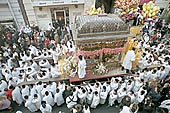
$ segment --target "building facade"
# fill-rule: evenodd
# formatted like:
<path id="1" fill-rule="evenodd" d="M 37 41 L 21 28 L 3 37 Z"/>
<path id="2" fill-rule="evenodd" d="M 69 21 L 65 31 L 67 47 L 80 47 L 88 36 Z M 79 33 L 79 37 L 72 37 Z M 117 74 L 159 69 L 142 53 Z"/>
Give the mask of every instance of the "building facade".
<path id="1" fill-rule="evenodd" d="M 25 26 L 24 18 L 23 18 L 21 10 L 19 5 L 18 0 L 0 0 L 0 23 L 3 24 L 15 24 L 18 29 L 20 29 L 24 24 Z"/>
<path id="2" fill-rule="evenodd" d="M 47 30 L 47 25 L 48 27 L 49 23 L 53 23 L 54 24 L 60 17 L 64 22 L 65 24 L 69 24 L 72 28 L 73 27 L 76 16 L 79 16 L 84 14 L 85 10 L 89 8 L 91 5 L 95 5 L 95 0 L 23 0 L 23 2 L 28 19 L 30 25 L 38 25 L 40 29 L 45 30 Z"/>

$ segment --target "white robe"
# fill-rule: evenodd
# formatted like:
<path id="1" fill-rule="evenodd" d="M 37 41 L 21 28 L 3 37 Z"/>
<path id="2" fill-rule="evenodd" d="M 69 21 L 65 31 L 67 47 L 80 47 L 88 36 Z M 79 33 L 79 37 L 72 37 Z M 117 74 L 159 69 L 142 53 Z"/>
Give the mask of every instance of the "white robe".
<path id="1" fill-rule="evenodd" d="M 70 96 L 66 98 L 66 102 L 67 106 L 69 109 L 73 107 L 73 106 L 77 104 L 77 98 L 73 96 Z"/>
<path id="2" fill-rule="evenodd" d="M 4 88 L 5 90 L 8 86 L 7 83 L 3 80 L 1 80 L 2 83 L 0 85 L 1 94 L 5 94 Z"/>
<path id="3" fill-rule="evenodd" d="M 50 85 L 49 86 L 49 91 L 52 92 L 53 95 L 57 94 L 56 93 L 56 82 L 54 82 Z"/>
<path id="4" fill-rule="evenodd" d="M 83 113 L 91 113 L 90 110 L 89 106 L 87 109 L 83 108 Z"/>
<path id="5" fill-rule="evenodd" d="M 91 108 L 95 108 L 99 105 L 100 101 L 100 98 L 98 94 L 97 96 L 94 94 L 91 106 Z"/>
<path id="6" fill-rule="evenodd" d="M 82 104 L 87 102 L 86 101 L 87 92 L 83 93 L 84 92 L 80 92 L 79 94 L 78 92 L 78 96 L 80 100 L 81 105 Z"/>
<path id="7" fill-rule="evenodd" d="M 93 96 L 93 92 L 89 93 L 91 94 L 87 93 L 87 103 L 90 105 L 92 102 Z"/>
<path id="8" fill-rule="evenodd" d="M 12 96 L 13 102 L 14 100 L 17 104 L 21 105 L 23 101 L 22 94 L 21 96 L 20 88 L 19 87 L 15 87 L 15 88 L 12 92 Z"/>
<path id="9" fill-rule="evenodd" d="M 105 104 L 106 98 L 107 100 L 107 95 L 108 95 L 107 91 L 104 92 L 103 90 L 101 93 L 100 91 L 100 104 Z"/>
<path id="10" fill-rule="evenodd" d="M 128 51 L 123 61 L 123 62 L 122 66 L 126 69 L 131 70 L 132 68 L 132 62 L 135 61 L 135 55 L 134 51 L 130 50 L 131 51 Z"/>
<path id="11" fill-rule="evenodd" d="M 60 90 L 58 94 L 57 92 L 54 97 L 54 101 L 57 105 L 58 106 L 62 105 L 64 103 L 64 99 L 61 91 Z"/>
<path id="12" fill-rule="evenodd" d="M 122 91 L 122 89 L 119 89 L 117 93 L 118 95 L 118 102 L 119 104 L 126 95 L 126 91 Z"/>
<path id="13" fill-rule="evenodd" d="M 121 110 L 120 113 L 131 113 L 130 110 L 130 108 L 126 106 L 123 106 L 122 112 Z"/>
<path id="14" fill-rule="evenodd" d="M 35 105 L 35 104 L 32 103 L 32 97 L 29 97 L 27 101 L 26 99 L 25 106 L 26 107 L 32 112 L 34 112 L 38 110 Z"/>
<path id="15" fill-rule="evenodd" d="M 50 91 L 48 96 L 44 96 L 43 99 L 43 101 L 46 101 L 46 103 L 52 106 L 54 106 L 55 103 L 51 93 Z"/>
<path id="16" fill-rule="evenodd" d="M 52 67 L 54 66 L 51 66 L 51 74 L 52 78 L 57 77 L 62 74 L 60 73 L 62 72 L 58 72 L 58 66 L 56 65 L 57 66 Z"/>
<path id="17" fill-rule="evenodd" d="M 36 94 L 38 95 L 38 98 L 34 99 L 36 98 L 33 98 L 32 103 L 35 104 L 36 108 L 39 109 L 40 109 L 41 103 L 41 99 L 40 95 Z"/>
<path id="18" fill-rule="evenodd" d="M 113 89 L 110 93 L 109 100 L 109 104 L 111 107 L 114 103 L 116 99 L 117 100 L 118 97 L 117 94 L 113 94 L 113 90 L 114 91 Z"/>
<path id="19" fill-rule="evenodd" d="M 84 58 L 83 58 L 82 62 L 81 60 L 79 60 L 78 65 L 78 74 L 79 78 L 84 78 L 86 74 L 86 62 Z"/>
<path id="20" fill-rule="evenodd" d="M 23 100 L 25 96 L 29 96 L 30 90 L 29 92 L 29 87 L 27 86 L 25 86 L 25 88 L 21 90 L 21 93 L 23 98 Z"/>
<path id="21" fill-rule="evenodd" d="M 52 113 L 52 107 L 48 104 L 46 104 L 46 108 L 43 108 L 41 105 L 40 109 L 42 113 Z"/>

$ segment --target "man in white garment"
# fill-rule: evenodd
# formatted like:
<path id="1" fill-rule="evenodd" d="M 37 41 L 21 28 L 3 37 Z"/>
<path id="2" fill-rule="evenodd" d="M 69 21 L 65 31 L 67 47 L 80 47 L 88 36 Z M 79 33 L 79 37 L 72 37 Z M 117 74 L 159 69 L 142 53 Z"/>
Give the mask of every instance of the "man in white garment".
<path id="1" fill-rule="evenodd" d="M 107 93 L 106 88 L 107 87 L 103 86 L 102 91 L 100 93 L 100 104 L 105 104 L 105 102 L 107 98 L 108 92 Z"/>
<path id="2" fill-rule="evenodd" d="M 20 88 L 18 86 L 16 87 L 15 88 L 12 92 L 12 96 L 13 102 L 14 100 L 17 104 L 21 105 L 23 101 L 23 98 L 22 97 Z"/>
<path id="3" fill-rule="evenodd" d="M 60 91 L 57 87 L 56 92 L 56 93 L 54 97 L 54 101 L 57 105 L 58 106 L 62 106 L 60 105 L 64 104 L 64 99 L 62 93 L 63 95 L 62 91 Z"/>
<path id="4" fill-rule="evenodd" d="M 54 95 L 56 94 L 56 86 L 57 88 L 56 82 L 53 82 L 49 81 L 48 87 L 50 92 Z"/>
<path id="5" fill-rule="evenodd" d="M 58 57 L 60 53 L 59 50 L 58 52 L 54 46 L 52 53 L 52 57 L 54 62 L 54 64 L 58 63 Z"/>
<path id="6" fill-rule="evenodd" d="M 0 96 L 5 95 L 5 93 L 4 89 L 5 89 L 9 86 L 7 84 L 4 80 L 0 80 Z"/>
<path id="7" fill-rule="evenodd" d="M 87 93 L 85 89 L 84 88 L 80 89 L 83 91 L 78 92 L 78 96 L 80 100 L 81 105 L 82 104 L 86 103 L 86 99 Z"/>
<path id="8" fill-rule="evenodd" d="M 126 95 L 126 88 L 122 88 L 117 91 L 118 97 L 118 102 L 119 104 Z"/>
<path id="9" fill-rule="evenodd" d="M 37 92 L 40 96 L 42 99 L 42 95 L 41 92 L 43 89 L 43 85 L 41 81 L 37 83 L 35 87 Z"/>
<path id="10" fill-rule="evenodd" d="M 54 103 L 54 98 L 52 96 L 51 92 L 46 91 L 45 94 L 44 98 L 43 96 L 43 101 L 46 101 L 46 103 L 52 106 L 54 106 L 55 102 Z"/>
<path id="11" fill-rule="evenodd" d="M 116 103 L 115 102 L 117 99 L 118 98 L 116 90 L 112 90 L 110 93 L 109 100 L 109 105 L 107 106 L 112 106 Z"/>
<path id="12" fill-rule="evenodd" d="M 66 98 L 66 103 L 68 108 L 70 109 L 75 105 L 77 104 L 77 97 L 74 96 L 72 92 L 72 94 Z"/>
<path id="13" fill-rule="evenodd" d="M 84 56 L 79 55 L 78 69 L 78 74 L 79 78 L 82 78 L 80 79 L 85 78 L 86 72 L 86 62 L 84 58 L 82 57 Z"/>
<path id="14" fill-rule="evenodd" d="M 100 97 L 98 92 L 96 91 L 95 90 L 94 94 L 91 106 L 91 108 L 95 108 L 99 105 L 100 101 Z"/>
<path id="15" fill-rule="evenodd" d="M 39 63 L 40 67 L 45 68 L 50 68 L 51 66 L 48 60 L 44 59 L 45 60 L 41 60 Z"/>
<path id="16" fill-rule="evenodd" d="M 85 105 L 83 107 L 83 113 L 91 113 L 90 110 L 89 106 Z"/>
<path id="17" fill-rule="evenodd" d="M 119 112 L 122 113 L 132 113 L 130 111 L 130 107 L 126 106 L 123 106 L 123 109 Z"/>
<path id="18" fill-rule="evenodd" d="M 52 113 L 52 107 L 44 101 L 41 102 L 40 111 L 43 113 Z"/>
<path id="19" fill-rule="evenodd" d="M 34 103 L 36 107 L 38 109 L 40 109 L 41 103 L 41 98 L 39 94 L 34 94 L 32 101 L 33 105 Z"/>
<path id="20" fill-rule="evenodd" d="M 25 107 L 26 107 L 32 112 L 34 112 L 38 110 L 35 105 L 35 104 L 32 103 L 32 97 L 28 96 L 24 96 L 24 98 L 26 102 L 25 103 Z"/>
<path id="21" fill-rule="evenodd" d="M 132 48 L 132 50 L 129 50 L 125 56 L 124 60 L 123 61 L 123 65 L 122 63 L 123 68 L 127 70 L 127 73 L 129 73 L 129 72 L 132 68 L 132 62 L 135 61 L 135 51 L 134 53 L 135 49 L 136 48 Z"/>
<path id="22" fill-rule="evenodd" d="M 53 65 L 52 63 L 50 70 L 51 68 L 51 74 L 52 78 L 57 77 L 63 73 L 59 72 L 58 71 L 58 65 L 53 63 Z"/>
<path id="23" fill-rule="evenodd" d="M 88 89 L 87 98 L 87 102 L 90 106 L 91 105 L 93 97 L 93 94 L 92 89 Z"/>
<path id="24" fill-rule="evenodd" d="M 21 93 L 23 98 L 24 100 L 25 98 L 23 97 L 30 95 L 29 87 L 26 85 L 22 85 Z"/>
<path id="25" fill-rule="evenodd" d="M 37 71 L 38 71 L 39 68 L 36 62 L 32 60 L 30 60 L 29 63 L 30 67 L 34 68 L 36 72 Z"/>

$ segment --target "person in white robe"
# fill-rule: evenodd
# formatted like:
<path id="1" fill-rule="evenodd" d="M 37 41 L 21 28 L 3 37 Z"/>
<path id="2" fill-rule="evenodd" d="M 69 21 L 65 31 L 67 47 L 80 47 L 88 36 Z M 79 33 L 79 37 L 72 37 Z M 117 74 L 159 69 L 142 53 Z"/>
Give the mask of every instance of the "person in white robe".
<path id="1" fill-rule="evenodd" d="M 30 95 L 30 91 L 28 86 L 26 85 L 22 85 L 21 93 L 24 100 L 25 98 L 23 97 Z"/>
<path id="2" fill-rule="evenodd" d="M 49 81 L 49 86 L 48 84 L 49 90 L 54 96 L 56 93 L 56 86 L 57 88 L 56 82 L 53 82 Z"/>
<path id="3" fill-rule="evenodd" d="M 44 98 L 43 96 L 43 101 L 46 101 L 46 103 L 52 106 L 54 106 L 55 102 L 54 103 L 54 98 L 52 96 L 51 92 L 46 91 L 45 94 Z"/>
<path id="4" fill-rule="evenodd" d="M 31 77 L 35 78 L 35 77 L 37 73 L 37 71 L 35 71 L 35 69 L 31 67 L 29 67 L 26 72 L 26 75 L 29 75 Z"/>
<path id="5" fill-rule="evenodd" d="M 13 102 L 14 100 L 17 104 L 21 105 L 23 101 L 23 98 L 22 97 L 20 88 L 18 86 L 16 87 L 15 88 L 12 92 L 12 96 Z"/>
<path id="6" fill-rule="evenodd" d="M 43 113 L 52 113 L 52 107 L 44 101 L 43 100 L 40 107 L 40 111 Z"/>
<path id="7" fill-rule="evenodd" d="M 163 108 L 169 109 L 168 110 L 169 113 L 170 113 L 170 99 L 166 100 L 165 99 L 162 103 L 161 101 L 161 105 L 158 107 Z"/>
<path id="8" fill-rule="evenodd" d="M 54 101 L 57 105 L 58 106 L 62 106 L 60 105 L 64 104 L 64 99 L 61 91 L 57 88 L 56 91 L 56 93 L 54 97 Z"/>
<path id="9" fill-rule="evenodd" d="M 107 93 L 109 93 L 111 91 L 111 87 L 109 82 L 104 82 L 103 86 L 107 87 L 106 88 Z"/>
<path id="10" fill-rule="evenodd" d="M 61 80 L 58 84 L 58 88 L 62 93 L 66 90 L 65 89 L 66 84 L 62 81 Z"/>
<path id="11" fill-rule="evenodd" d="M 36 72 L 37 71 L 38 71 L 39 68 L 38 65 L 35 61 L 31 60 L 29 62 L 30 67 L 34 68 Z"/>
<path id="12" fill-rule="evenodd" d="M 55 47 L 54 47 L 52 52 L 52 56 L 54 63 L 54 64 L 58 63 L 58 57 L 60 53 L 58 50 L 57 52 Z"/>
<path id="13" fill-rule="evenodd" d="M 8 86 L 6 81 L 2 80 L 0 80 L 0 92 L 1 96 L 4 95 L 5 95 L 5 91 L 4 91 Z"/>
<path id="14" fill-rule="evenodd" d="M 125 97 L 127 93 L 126 92 L 126 88 L 121 88 L 123 89 L 119 89 L 117 92 L 118 96 L 118 103 L 120 103 L 124 97 Z"/>
<path id="15" fill-rule="evenodd" d="M 41 60 L 39 63 L 40 67 L 46 68 L 50 68 L 51 66 L 48 60 L 44 59 L 45 60 Z"/>
<path id="16" fill-rule="evenodd" d="M 72 92 L 72 94 L 66 98 L 66 103 L 68 108 L 70 109 L 77 104 L 77 97 L 74 96 Z"/>
<path id="17" fill-rule="evenodd" d="M 91 105 L 93 98 L 93 94 L 92 89 L 88 89 L 87 98 L 87 102 L 90 106 Z"/>
<path id="18" fill-rule="evenodd" d="M 38 109 L 40 109 L 41 103 L 41 98 L 39 94 L 34 94 L 32 101 L 33 105 L 34 103 L 36 107 Z"/>
<path id="19" fill-rule="evenodd" d="M 132 62 L 135 61 L 135 52 L 134 54 L 135 48 L 132 48 L 132 50 L 129 50 L 125 56 L 124 61 L 123 59 L 123 64 L 122 65 L 124 69 L 131 70 L 132 68 Z"/>
<path id="20" fill-rule="evenodd" d="M 80 92 L 78 92 L 78 96 L 80 100 L 81 105 L 82 104 L 86 103 L 86 99 L 87 93 L 85 89 L 84 88 L 80 90 L 83 90 Z"/>
<path id="21" fill-rule="evenodd" d="M 142 103 L 145 97 L 144 93 L 145 95 L 145 92 L 144 91 L 140 91 L 142 92 L 138 95 L 137 96 L 137 103 Z"/>
<path id="22" fill-rule="evenodd" d="M 130 111 L 130 107 L 126 106 L 123 106 L 123 109 L 119 112 L 122 113 L 132 113 Z"/>
<path id="23" fill-rule="evenodd" d="M 34 97 L 34 96 L 37 92 L 35 86 L 36 85 L 31 84 L 29 85 L 30 91 L 30 96 Z"/>
<path id="24" fill-rule="evenodd" d="M 79 78 L 82 78 L 80 79 L 85 78 L 86 72 L 86 62 L 84 58 L 82 57 L 84 56 L 79 55 L 78 69 L 78 74 Z"/>
<path id="25" fill-rule="evenodd" d="M 24 82 L 24 77 L 20 74 L 17 80 L 17 85 L 23 82 Z"/>
<path id="26" fill-rule="evenodd" d="M 10 71 L 8 70 L 5 71 L 5 76 L 4 74 L 6 81 L 9 81 L 10 78 L 12 78 L 12 75 Z"/>
<path id="27" fill-rule="evenodd" d="M 94 94 L 91 106 L 91 108 L 95 108 L 99 105 L 100 101 L 100 97 L 98 92 L 96 91 L 95 90 Z"/>
<path id="28" fill-rule="evenodd" d="M 115 102 L 117 99 L 118 98 L 116 90 L 112 90 L 109 94 L 110 95 L 109 98 L 109 106 L 113 106 L 115 103 Z"/>
<path id="29" fill-rule="evenodd" d="M 135 96 L 133 91 L 130 91 L 128 94 L 128 95 L 131 99 L 131 103 L 133 103 L 137 101 L 136 98 L 136 96 Z"/>
<path id="30" fill-rule="evenodd" d="M 49 91 L 49 90 L 46 84 L 44 84 L 42 90 L 41 89 L 41 94 L 44 98 L 45 95 L 45 92 L 48 91 Z"/>
<path id="31" fill-rule="evenodd" d="M 14 77 L 18 77 L 20 73 L 19 69 L 13 68 L 12 69 L 12 76 Z"/>
<path id="32" fill-rule="evenodd" d="M 26 107 L 30 110 L 28 111 L 34 112 L 38 110 L 36 106 L 34 106 L 36 105 L 32 103 L 32 97 L 28 96 L 30 97 L 26 96 L 24 98 L 26 102 L 25 103 L 25 107 Z"/>
<path id="33" fill-rule="evenodd" d="M 85 105 L 83 107 L 83 112 L 81 113 L 91 113 L 90 110 L 89 106 Z"/>
<path id="34" fill-rule="evenodd" d="M 103 86 L 102 91 L 100 93 L 100 104 L 105 104 L 105 102 L 107 98 L 108 93 L 105 86 Z"/>
<path id="35" fill-rule="evenodd" d="M 110 86 L 112 91 L 113 90 L 117 90 L 119 85 L 118 81 L 119 83 L 119 80 L 117 79 L 112 78 L 111 81 Z"/>
<path id="36" fill-rule="evenodd" d="M 136 79 L 133 89 L 134 92 L 137 92 L 143 84 L 144 80 L 142 79 L 138 79 L 137 81 Z"/>
<path id="37" fill-rule="evenodd" d="M 132 90 L 133 86 L 133 85 L 131 80 L 129 80 L 126 86 L 127 92 L 127 93 Z"/>
<path id="38" fill-rule="evenodd" d="M 51 73 L 52 78 L 57 77 L 63 73 L 59 72 L 58 71 L 58 65 L 56 64 L 52 64 L 50 70 L 51 70 L 50 74 Z"/>
<path id="39" fill-rule="evenodd" d="M 37 92 L 40 96 L 42 98 L 43 97 L 41 93 L 41 92 L 43 89 L 43 85 L 41 81 L 35 84 L 37 85 L 35 87 Z"/>
<path id="40" fill-rule="evenodd" d="M 9 80 L 8 82 L 8 89 L 10 86 L 16 87 L 17 84 L 17 80 L 16 80 L 17 78 L 15 78 L 13 79 L 12 77 Z M 14 79 L 15 79 L 15 80 Z"/>

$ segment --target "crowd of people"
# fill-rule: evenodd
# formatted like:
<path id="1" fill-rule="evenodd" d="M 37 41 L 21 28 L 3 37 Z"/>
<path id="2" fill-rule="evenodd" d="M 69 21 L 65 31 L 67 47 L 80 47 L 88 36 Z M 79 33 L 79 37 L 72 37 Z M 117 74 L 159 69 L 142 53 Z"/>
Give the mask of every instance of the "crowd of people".
<path id="1" fill-rule="evenodd" d="M 29 27 L 24 27 L 17 33 L 12 34 L 8 31 L 1 34 L 1 38 L 5 42 L 1 42 L 1 69 L 2 71 L 0 77 L 0 110 L 7 109 L 13 110 L 12 109 L 9 104 L 15 102 L 19 105 L 24 105 L 31 113 L 39 110 L 43 113 L 52 113 L 53 105 L 59 106 L 66 104 L 71 113 L 90 113 L 91 109 L 95 109 L 100 104 L 108 104 L 108 107 L 114 106 L 119 108 L 121 113 L 136 113 L 144 110 L 148 112 L 156 111 L 160 113 L 170 111 L 170 84 L 165 81 L 169 76 L 170 69 L 170 65 L 169 38 L 166 34 L 170 31 L 166 22 L 159 20 L 156 23 L 148 22 L 143 26 L 142 33 L 142 37 L 131 39 L 137 44 L 127 52 L 124 58 L 122 66 L 130 76 L 113 77 L 107 81 L 101 82 L 97 81 L 92 83 L 90 82 L 82 82 L 81 85 L 75 85 L 63 82 L 64 81 L 54 82 L 51 81 L 45 82 L 40 81 L 33 84 L 20 84 L 26 82 L 58 77 L 63 74 L 64 71 L 58 71 L 59 66 L 58 61 L 60 57 L 68 58 L 70 56 L 76 60 L 76 46 L 74 43 L 70 30 L 68 26 L 55 28 L 50 24 L 46 33 L 43 31 L 36 29 L 32 29 Z M 79 54 L 77 64 L 78 72 L 77 72 L 80 79 L 85 77 L 86 73 L 86 60 Z M 141 56 L 138 62 L 137 68 L 133 69 L 133 62 L 138 59 L 137 55 L 140 49 Z M 56 35 L 53 31 L 62 29 L 62 34 L 61 32 Z M 149 67 L 153 65 L 157 67 Z"/>

